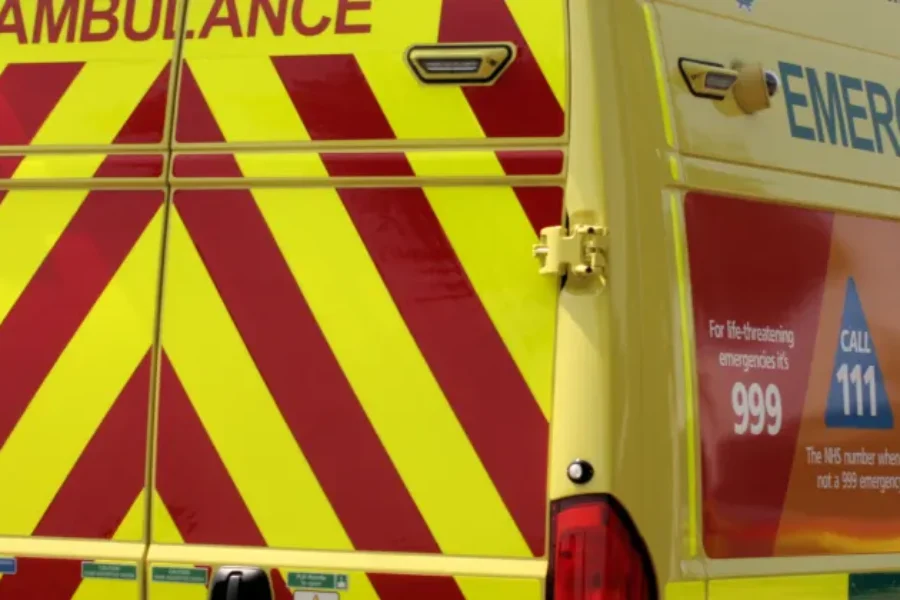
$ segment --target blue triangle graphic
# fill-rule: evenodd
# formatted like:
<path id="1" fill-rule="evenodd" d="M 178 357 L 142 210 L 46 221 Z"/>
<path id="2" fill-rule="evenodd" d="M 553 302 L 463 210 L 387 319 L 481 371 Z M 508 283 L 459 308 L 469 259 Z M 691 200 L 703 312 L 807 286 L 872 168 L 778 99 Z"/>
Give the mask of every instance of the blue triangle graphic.
<path id="1" fill-rule="evenodd" d="M 871 429 L 893 429 L 893 416 L 891 406 L 884 384 L 884 379 L 853 277 L 847 280 L 844 305 L 825 417 L 826 426 L 830 428 Z"/>

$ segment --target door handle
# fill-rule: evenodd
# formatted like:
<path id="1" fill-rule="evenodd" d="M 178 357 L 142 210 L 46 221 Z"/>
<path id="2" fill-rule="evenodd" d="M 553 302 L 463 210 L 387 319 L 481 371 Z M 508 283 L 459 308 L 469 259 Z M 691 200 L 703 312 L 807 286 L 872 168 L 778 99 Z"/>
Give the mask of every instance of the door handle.
<path id="1" fill-rule="evenodd" d="M 418 45 L 409 48 L 406 53 L 406 60 L 414 75 L 424 84 L 465 85 L 489 85 L 495 83 L 516 58 L 516 47 L 511 42 L 478 44 L 440 44 Z"/>
<path id="2" fill-rule="evenodd" d="M 730 92 L 740 109 L 747 114 L 752 114 L 770 107 L 772 97 L 777 94 L 781 84 L 776 73 L 765 69 L 760 64 L 746 64 L 736 63 L 730 68 L 723 64 L 696 59 L 680 58 L 678 63 L 680 71 L 689 89 L 694 96 L 716 100 L 724 100 Z"/>
<path id="3" fill-rule="evenodd" d="M 254 567 L 232 566 L 225 566 L 218 569 L 210 585 L 209 600 L 273 600 L 273 593 L 268 573 L 262 569 Z"/>

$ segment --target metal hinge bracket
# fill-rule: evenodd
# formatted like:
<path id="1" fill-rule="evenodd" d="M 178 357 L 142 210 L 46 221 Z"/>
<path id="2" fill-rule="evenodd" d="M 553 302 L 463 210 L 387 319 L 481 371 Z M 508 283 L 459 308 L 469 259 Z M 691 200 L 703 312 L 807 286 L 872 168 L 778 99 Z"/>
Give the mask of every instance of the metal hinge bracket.
<path id="1" fill-rule="evenodd" d="M 595 276 L 605 281 L 607 248 L 607 228 L 594 225 L 576 225 L 567 232 L 565 228 L 560 226 L 548 227 L 541 230 L 539 243 L 533 246 L 533 254 L 540 262 L 540 274 L 558 276 L 564 274 L 582 277 Z"/>

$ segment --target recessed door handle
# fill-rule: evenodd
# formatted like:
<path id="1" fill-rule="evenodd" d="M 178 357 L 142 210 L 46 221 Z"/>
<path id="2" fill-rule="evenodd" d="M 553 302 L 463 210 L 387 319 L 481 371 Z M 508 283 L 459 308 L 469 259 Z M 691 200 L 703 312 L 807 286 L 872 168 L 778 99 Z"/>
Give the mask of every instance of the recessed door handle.
<path id="1" fill-rule="evenodd" d="M 688 58 L 679 58 L 679 69 L 689 89 L 694 96 L 716 100 L 723 100 L 731 93 L 738 107 L 747 114 L 752 114 L 770 107 L 770 100 L 778 91 L 781 85 L 778 76 L 773 72 L 765 69 L 759 64 L 745 64 L 735 63 L 732 68 L 720 63 Z"/>
<path id="2" fill-rule="evenodd" d="M 406 51 L 406 60 L 413 73 L 422 83 L 429 84 L 462 85 L 489 85 L 495 83 L 516 58 L 516 48 L 512 43 L 501 42 L 480 44 L 445 44 L 415 45 Z"/>

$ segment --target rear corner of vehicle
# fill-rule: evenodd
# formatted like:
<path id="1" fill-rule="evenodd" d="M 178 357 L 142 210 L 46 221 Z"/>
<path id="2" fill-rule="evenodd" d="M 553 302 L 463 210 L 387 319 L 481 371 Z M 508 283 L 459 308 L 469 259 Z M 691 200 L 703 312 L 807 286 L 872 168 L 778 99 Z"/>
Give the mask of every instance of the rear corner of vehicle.
<path id="1" fill-rule="evenodd" d="M 616 47 L 621 129 L 600 111 L 600 139 L 618 136 L 626 174 L 605 170 L 610 243 L 611 365 L 608 488 L 626 509 L 648 548 L 661 597 L 718 600 L 760 597 L 842 599 L 897 595 L 896 470 L 891 374 L 884 357 L 893 343 L 892 312 L 880 309 L 892 304 L 893 242 L 896 232 L 900 129 L 896 120 L 896 51 L 891 38 L 898 7 L 890 1 L 850 8 L 840 3 L 694 0 L 667 0 L 644 4 L 618 3 Z M 616 220 L 616 201 L 632 204 L 626 220 Z M 569 176 L 571 182 L 579 148 L 573 136 Z M 579 97 L 573 86 L 572 117 L 577 120 Z M 566 465 L 551 461 L 551 482 Z M 618 298 L 641 298 L 636 308 Z M 557 402 L 559 408 L 560 366 L 557 362 Z"/>

